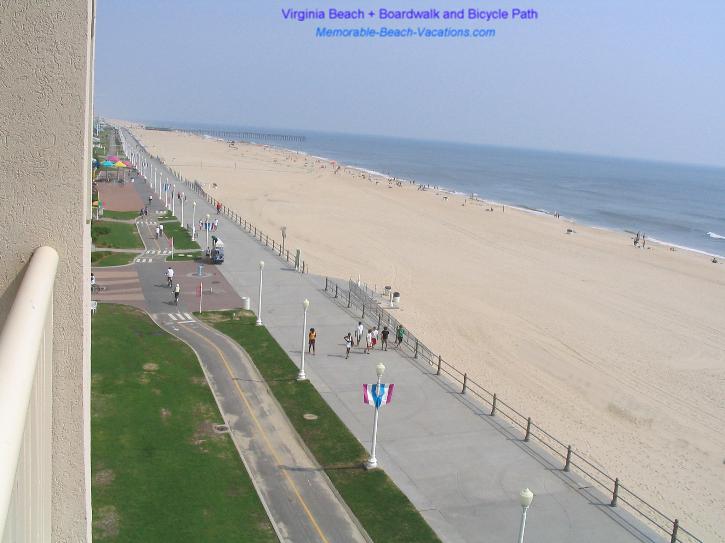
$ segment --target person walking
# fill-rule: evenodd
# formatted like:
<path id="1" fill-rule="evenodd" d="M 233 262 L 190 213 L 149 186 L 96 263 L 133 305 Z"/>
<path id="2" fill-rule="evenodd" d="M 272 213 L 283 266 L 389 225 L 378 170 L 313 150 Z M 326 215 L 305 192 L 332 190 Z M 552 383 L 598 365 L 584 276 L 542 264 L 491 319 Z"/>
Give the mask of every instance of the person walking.
<path id="1" fill-rule="evenodd" d="M 384 327 L 381 333 L 381 346 L 382 350 L 387 351 L 388 343 L 389 331 L 387 326 L 384 326 Z"/>
<path id="2" fill-rule="evenodd" d="M 156 226 L 155 233 L 155 239 L 159 239 L 160 233 L 160 227 L 158 226 Z"/>
<path id="3" fill-rule="evenodd" d="M 160 237 L 163 237 L 164 233 L 164 226 L 163 224 L 159 224 L 160 233 Z"/>
<path id="4" fill-rule="evenodd" d="M 343 338 L 345 342 L 346 348 L 346 354 L 345 358 L 348 359 L 352 347 L 352 343 L 353 339 L 350 333 L 348 332 Z"/>
<path id="5" fill-rule="evenodd" d="M 366 345 L 364 351 L 365 354 L 370 354 L 370 351 L 372 347 L 372 330 L 368 329 L 366 336 Z"/>
<path id="6" fill-rule="evenodd" d="M 405 333 L 405 330 L 402 325 L 399 325 L 396 331 L 396 348 L 397 348 L 402 344 Z"/>
<path id="7" fill-rule="evenodd" d="M 374 327 L 372 331 L 372 348 L 374 349 L 377 344 L 378 341 L 379 331 L 376 325 Z"/>
<path id="8" fill-rule="evenodd" d="M 308 353 L 315 355 L 315 353 L 316 333 L 315 328 L 310 328 L 310 330 L 308 334 Z"/>
<path id="9" fill-rule="evenodd" d="M 219 202 L 217 202 L 216 206 L 217 214 L 220 214 L 222 206 L 223 205 Z"/>
<path id="10" fill-rule="evenodd" d="M 93 294 L 96 292 L 97 288 L 96 278 L 93 272 L 92 274 L 91 272 L 90 279 L 91 293 Z"/>
<path id="11" fill-rule="evenodd" d="M 356 346 L 359 346 L 359 344 L 364 335 L 364 327 L 360 320 L 355 331 L 355 338 Z"/>
<path id="12" fill-rule="evenodd" d="M 167 284 L 170 289 L 173 283 L 174 272 L 173 268 L 169 267 L 168 268 L 165 274 L 165 275 L 167 279 Z"/>
<path id="13" fill-rule="evenodd" d="M 176 305 L 178 306 L 178 301 L 180 294 L 180 284 L 177 282 L 174 288 L 174 300 Z"/>
<path id="14" fill-rule="evenodd" d="M 213 231 L 216 231 L 218 229 L 219 219 L 215 219 L 213 225 Z"/>

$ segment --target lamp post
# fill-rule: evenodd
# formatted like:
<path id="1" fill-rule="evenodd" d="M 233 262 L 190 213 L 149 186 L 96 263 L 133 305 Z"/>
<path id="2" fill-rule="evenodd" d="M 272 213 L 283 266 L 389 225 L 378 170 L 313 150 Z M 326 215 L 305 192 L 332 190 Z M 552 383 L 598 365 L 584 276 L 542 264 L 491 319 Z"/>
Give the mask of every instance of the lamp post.
<path id="1" fill-rule="evenodd" d="M 287 227 L 286 226 L 282 226 L 281 228 L 282 242 L 282 252 L 284 255 L 285 248 L 285 244 L 287 231 Z"/>
<path id="2" fill-rule="evenodd" d="M 307 312 L 309 305 L 309 300 L 305 299 L 303 303 L 304 316 L 303 316 L 302 339 L 301 364 L 299 372 L 297 378 L 298 381 L 302 381 L 306 380 L 305 367 L 305 342 L 307 326 Z"/>
<path id="3" fill-rule="evenodd" d="M 259 286 L 259 297 L 258 310 L 256 323 L 257 327 L 262 325 L 261 315 L 262 309 L 262 295 L 263 279 L 263 275 L 264 261 L 260 261 L 259 264 L 260 273 Z"/>
<path id="4" fill-rule="evenodd" d="M 191 203 L 193 204 L 192 219 L 192 238 L 194 238 L 193 233 L 194 235 L 195 229 L 195 218 L 196 202 L 194 201 Z"/>
<path id="5" fill-rule="evenodd" d="M 182 191 L 180 200 L 181 206 L 181 222 L 182 228 L 185 228 L 184 217 L 184 194 Z"/>
<path id="6" fill-rule="evenodd" d="M 176 196 L 175 185 L 174 183 L 171 194 L 172 208 L 172 215 L 175 215 L 175 204 Z"/>
<path id="7" fill-rule="evenodd" d="M 366 461 L 365 466 L 368 469 L 372 469 L 377 467 L 376 450 L 377 434 L 379 411 L 379 407 L 376 403 L 375 407 L 374 422 L 372 441 L 371 451 L 369 459 Z M 382 376 L 385 370 L 384 364 L 378 363 L 376 367 L 377 381 L 378 389 L 380 385 Z"/>
<path id="8" fill-rule="evenodd" d="M 518 543 L 523 543 L 524 539 L 524 535 L 527 513 L 528 509 L 532 502 L 534 495 L 528 488 L 521 491 L 519 496 L 522 509 L 522 514 L 520 527 L 518 539 Z"/>
<path id="9" fill-rule="evenodd" d="M 209 249 L 209 224 L 210 214 L 206 214 L 206 222 L 204 226 L 205 232 L 206 230 L 206 251 L 208 255 Z M 263 268 L 263 263 L 262 266 Z"/>

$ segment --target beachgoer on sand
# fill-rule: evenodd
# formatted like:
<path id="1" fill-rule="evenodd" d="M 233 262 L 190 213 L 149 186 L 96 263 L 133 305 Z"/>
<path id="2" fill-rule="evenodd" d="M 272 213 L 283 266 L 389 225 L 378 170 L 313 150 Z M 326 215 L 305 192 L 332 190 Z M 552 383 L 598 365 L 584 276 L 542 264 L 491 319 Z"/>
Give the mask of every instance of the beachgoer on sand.
<path id="1" fill-rule="evenodd" d="M 310 328 L 310 330 L 308 334 L 308 353 L 315 354 L 316 333 L 315 328 Z"/>
<path id="2" fill-rule="evenodd" d="M 350 351 L 352 347 L 352 337 L 350 333 L 348 332 L 344 338 L 345 343 L 346 347 L 346 357 L 344 358 L 348 359 L 349 357 Z"/>

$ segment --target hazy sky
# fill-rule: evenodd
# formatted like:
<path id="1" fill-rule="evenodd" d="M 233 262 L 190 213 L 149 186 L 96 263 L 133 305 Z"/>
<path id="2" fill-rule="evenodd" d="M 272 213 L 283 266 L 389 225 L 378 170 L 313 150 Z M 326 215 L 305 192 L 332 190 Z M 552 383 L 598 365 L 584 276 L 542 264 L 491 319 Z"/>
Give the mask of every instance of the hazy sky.
<path id="1" fill-rule="evenodd" d="M 515 4 L 492 2 L 353 1 L 199 0 L 98 0 L 96 36 L 96 112 L 102 115 L 141 121 L 201 122 L 436 139 L 718 165 L 725 163 L 725 1 L 553 0 Z M 296 22 L 283 19 L 281 9 L 426 8 L 459 9 L 473 6 L 482 9 L 534 8 L 540 13 L 537 21 L 402 22 L 373 20 Z M 420 38 L 315 38 L 316 27 L 412 27 L 495 28 L 497 37 L 484 39 Z"/>

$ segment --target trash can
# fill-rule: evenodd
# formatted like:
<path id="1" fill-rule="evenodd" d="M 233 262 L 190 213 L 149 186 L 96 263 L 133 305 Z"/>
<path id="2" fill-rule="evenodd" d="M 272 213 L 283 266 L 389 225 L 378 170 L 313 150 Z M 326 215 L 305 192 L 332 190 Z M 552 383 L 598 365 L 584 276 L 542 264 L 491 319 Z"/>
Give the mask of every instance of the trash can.
<path id="1" fill-rule="evenodd" d="M 202 264 L 198 264 L 197 275 L 198 276 L 200 277 L 203 276 L 204 265 Z"/>
<path id="2" fill-rule="evenodd" d="M 245 310 L 249 311 L 250 309 L 250 298 L 248 297 L 243 297 L 241 298 L 242 302 L 242 309 Z"/>
<path id="3" fill-rule="evenodd" d="M 397 307 L 399 306 L 400 298 L 400 293 L 398 292 L 394 292 L 393 294 L 392 301 L 393 307 Z"/>

